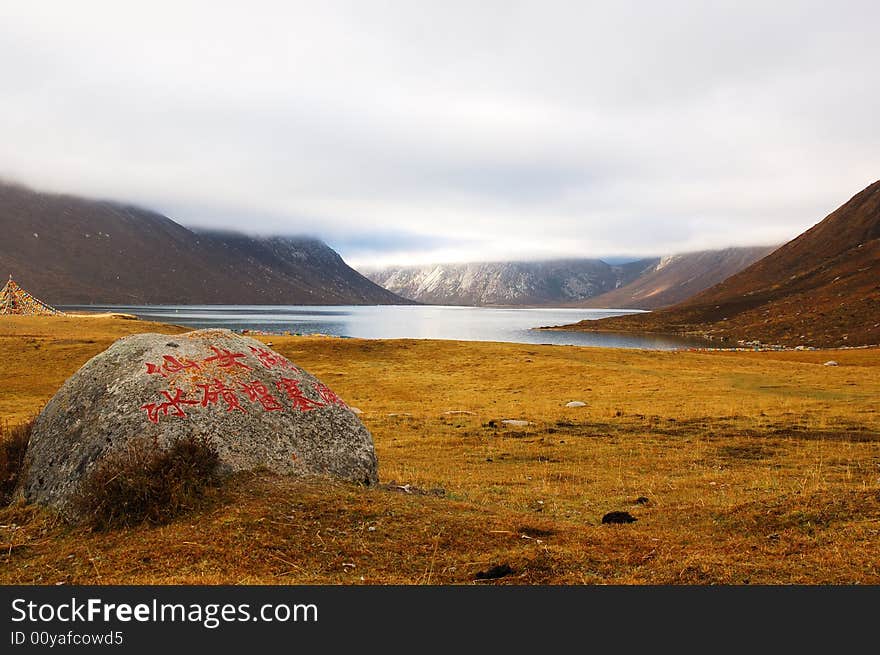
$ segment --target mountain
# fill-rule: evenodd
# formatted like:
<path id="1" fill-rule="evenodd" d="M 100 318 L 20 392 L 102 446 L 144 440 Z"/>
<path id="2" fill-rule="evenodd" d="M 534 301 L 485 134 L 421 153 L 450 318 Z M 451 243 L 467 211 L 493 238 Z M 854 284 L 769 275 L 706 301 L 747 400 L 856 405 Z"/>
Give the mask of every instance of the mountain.
<path id="1" fill-rule="evenodd" d="M 866 188 L 810 229 L 751 266 L 721 283 L 674 307 L 641 315 L 582 322 L 568 329 L 680 332 L 700 332 L 727 341 L 751 340 L 792 346 L 805 345 L 824 347 L 880 344 L 880 185 L 879 181 Z"/>
<path id="2" fill-rule="evenodd" d="M 160 214 L 133 206 L 66 195 L 39 193 L 21 186 L 0 183 L 0 274 L 11 273 L 30 292 L 52 304 L 404 304 L 409 302 L 378 286 L 348 266 L 337 253 L 319 240 L 308 238 L 274 237 L 262 238 L 233 233 L 191 231 Z"/>
<path id="3" fill-rule="evenodd" d="M 683 301 L 737 273 L 772 252 L 777 246 L 741 247 L 678 254 L 664 257 L 654 266 L 626 285 L 579 303 L 581 307 L 612 308 L 654 309 L 670 306 Z"/>
<path id="4" fill-rule="evenodd" d="M 371 280 L 397 294 L 422 303 L 448 305 L 536 305 L 577 301 L 593 297 L 626 284 L 657 263 L 657 259 L 642 260 L 615 266 L 596 259 L 577 259 L 539 262 L 515 262 L 430 265 L 419 267 L 389 268 L 365 273 Z"/>

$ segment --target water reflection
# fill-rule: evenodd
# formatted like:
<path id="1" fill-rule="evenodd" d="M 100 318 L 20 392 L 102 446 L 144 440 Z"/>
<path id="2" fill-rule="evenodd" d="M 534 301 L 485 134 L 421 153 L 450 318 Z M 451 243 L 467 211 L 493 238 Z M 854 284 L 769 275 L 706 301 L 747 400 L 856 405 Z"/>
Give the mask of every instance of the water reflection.
<path id="1" fill-rule="evenodd" d="M 309 334 L 316 333 L 359 338 L 392 338 L 443 339 L 653 349 L 667 350 L 712 345 L 702 339 L 651 334 L 597 333 L 562 331 L 537 331 L 533 329 L 540 326 L 570 324 L 585 319 L 595 319 L 637 312 L 631 310 L 550 308 L 490 308 L 431 306 L 230 306 L 208 305 L 160 305 L 148 306 L 90 305 L 64 307 L 69 310 L 110 311 L 132 313 L 144 319 L 199 328 L 224 327 L 236 330 L 249 329 L 276 333 Z"/>

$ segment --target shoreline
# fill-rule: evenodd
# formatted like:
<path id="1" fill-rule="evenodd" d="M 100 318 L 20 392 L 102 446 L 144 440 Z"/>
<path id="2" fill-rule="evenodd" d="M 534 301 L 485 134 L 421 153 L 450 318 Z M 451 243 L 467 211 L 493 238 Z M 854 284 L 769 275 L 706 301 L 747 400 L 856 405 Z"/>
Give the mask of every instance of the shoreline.
<path id="1" fill-rule="evenodd" d="M 840 345 L 834 346 L 808 346 L 804 345 L 792 346 L 777 344 L 764 343 L 759 340 L 751 340 L 741 339 L 736 341 L 737 345 L 725 346 L 715 346 L 684 348 L 690 350 L 715 352 L 719 351 L 743 352 L 764 351 L 785 352 L 822 351 L 826 350 L 833 351 L 861 349 L 875 349 L 880 348 L 880 344 Z M 686 332 L 590 328 L 579 327 L 579 323 L 562 326 L 544 326 L 531 328 L 536 331 L 596 333 L 630 335 L 651 335 L 686 338 L 697 338 L 709 341 L 716 341 L 715 337 L 707 333 L 694 331 Z M 730 339 L 726 336 L 722 340 Z"/>
<path id="2" fill-rule="evenodd" d="M 60 317 L 75 318 L 117 318 L 125 320 L 141 320 L 139 317 L 133 314 L 118 312 L 106 312 L 84 313 L 80 312 L 72 313 L 64 312 Z"/>
<path id="3" fill-rule="evenodd" d="M 766 344 L 756 340 L 749 341 L 739 340 L 735 346 L 707 346 L 685 345 L 675 348 L 652 348 L 605 345 L 537 343 L 524 341 L 457 339 L 433 337 L 358 337 L 346 335 L 337 335 L 320 332 L 306 333 L 287 330 L 276 331 L 222 326 L 199 327 L 148 319 L 124 312 L 96 312 L 92 313 L 67 313 L 57 316 L 39 318 L 44 319 L 105 319 L 157 324 L 178 330 L 189 331 L 214 328 L 225 329 L 244 336 L 261 337 L 372 341 L 425 341 L 450 342 L 466 344 L 492 343 L 528 346 L 562 346 L 589 349 L 660 352 L 807 352 L 864 350 L 880 349 L 880 344 L 829 346 L 786 346 L 779 344 Z M 666 332 L 639 330 L 573 329 L 569 326 L 540 326 L 529 329 L 536 332 L 551 332 L 600 333 L 612 335 L 659 336 L 678 338 L 696 338 L 708 341 L 715 341 L 710 335 L 693 332 Z"/>

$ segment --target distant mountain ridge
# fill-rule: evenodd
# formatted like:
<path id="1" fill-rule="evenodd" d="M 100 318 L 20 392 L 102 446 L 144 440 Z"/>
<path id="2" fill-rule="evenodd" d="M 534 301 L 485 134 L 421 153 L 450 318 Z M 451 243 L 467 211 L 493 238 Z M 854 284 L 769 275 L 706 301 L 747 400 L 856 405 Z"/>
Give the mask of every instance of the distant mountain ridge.
<path id="1" fill-rule="evenodd" d="M 739 272 L 775 250 L 777 246 L 759 246 L 755 247 L 736 247 L 714 250 L 708 250 L 665 256 L 654 266 L 626 285 L 590 299 L 578 306 L 590 307 L 645 309 L 651 310 L 669 306 L 685 300 Z"/>
<path id="2" fill-rule="evenodd" d="M 616 331 L 699 332 L 727 341 L 753 340 L 790 346 L 850 346 L 880 344 L 880 180 L 870 185 L 804 233 L 737 274 L 684 302 L 670 308 L 638 316 L 618 317 L 596 321 L 585 321 L 567 328 Z"/>
<path id="3" fill-rule="evenodd" d="M 671 305 L 698 293 L 748 266 L 773 250 L 770 246 L 710 250 L 644 259 L 614 266 L 600 259 L 572 259 L 537 262 L 504 262 L 394 267 L 364 272 L 371 280 L 397 294 L 426 304 L 487 306 L 496 305 L 554 305 L 578 307 L 634 309 L 654 309 Z"/>
<path id="4" fill-rule="evenodd" d="M 514 262 L 455 264 L 441 264 L 425 266 L 396 267 L 364 272 L 371 280 L 398 295 L 426 304 L 489 306 L 518 305 L 565 304 L 590 298 L 625 285 L 659 262 L 658 257 L 619 265 L 611 265 L 599 259 L 576 259 L 536 262 Z"/>
<path id="5" fill-rule="evenodd" d="M 193 231 L 156 212 L 129 205 L 65 195 L 42 193 L 17 185 L 0 182 L 0 275 L 11 273 L 30 292 L 52 304 L 404 304 L 410 303 L 373 283 L 346 264 L 336 252 L 317 239 L 301 237 L 254 237 L 231 232 Z"/>

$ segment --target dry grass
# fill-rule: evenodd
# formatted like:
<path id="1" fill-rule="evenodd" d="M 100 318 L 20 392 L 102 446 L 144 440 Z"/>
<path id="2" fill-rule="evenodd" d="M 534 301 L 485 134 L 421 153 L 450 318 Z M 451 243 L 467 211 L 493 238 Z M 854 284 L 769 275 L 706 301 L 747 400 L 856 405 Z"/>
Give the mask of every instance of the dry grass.
<path id="1" fill-rule="evenodd" d="M 72 500 L 76 515 L 82 518 L 84 523 L 97 530 L 134 526 L 142 523 L 163 524 L 202 505 L 220 484 L 218 453 L 204 440 L 191 437 L 178 440 L 169 449 L 161 449 L 152 439 L 133 439 L 122 449 L 103 457 L 93 471 L 83 482 Z"/>
<path id="2" fill-rule="evenodd" d="M 331 385 L 349 403 L 362 409 L 377 446 L 383 487 L 374 489 L 260 476 L 237 477 L 223 502 L 159 527 L 142 526 L 96 534 L 63 525 L 44 509 L 14 506 L 0 513 L 0 582 L 47 583 L 463 583 L 496 564 L 509 563 L 514 573 L 491 583 L 880 583 L 880 350 L 775 353 L 666 353 L 505 344 L 417 341 L 378 341 L 271 337 L 274 347 Z M 36 412 L 70 373 L 122 333 L 179 329 L 128 321 L 0 321 L 0 412 L 18 421 Z M 627 510 L 639 520 L 631 525 L 600 525 L 602 515 L 611 510 Z M 528 427 L 504 427 L 501 419 L 527 419 Z M 584 400 L 585 408 L 565 409 L 568 400 Z M 833 357 L 840 367 L 820 365 Z"/>
<path id="3" fill-rule="evenodd" d="M 22 476 L 26 451 L 33 425 L 33 419 L 16 425 L 0 424 L 0 505 L 5 505 L 10 502 Z"/>

